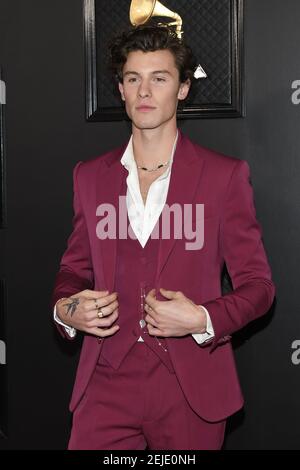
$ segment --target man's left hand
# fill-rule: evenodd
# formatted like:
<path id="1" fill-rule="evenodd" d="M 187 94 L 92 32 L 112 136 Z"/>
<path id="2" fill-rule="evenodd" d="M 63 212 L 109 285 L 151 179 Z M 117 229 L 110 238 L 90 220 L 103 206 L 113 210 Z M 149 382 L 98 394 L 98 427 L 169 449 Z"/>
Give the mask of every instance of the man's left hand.
<path id="1" fill-rule="evenodd" d="M 156 292 L 154 288 L 148 293 L 145 299 L 145 307 L 147 327 L 150 335 L 165 337 L 180 337 L 191 334 L 204 333 L 206 330 L 206 316 L 205 311 L 202 307 L 197 305 L 180 291 L 173 291 L 160 288 L 160 293 L 169 301 L 161 301 L 157 300 L 155 294 Z"/>

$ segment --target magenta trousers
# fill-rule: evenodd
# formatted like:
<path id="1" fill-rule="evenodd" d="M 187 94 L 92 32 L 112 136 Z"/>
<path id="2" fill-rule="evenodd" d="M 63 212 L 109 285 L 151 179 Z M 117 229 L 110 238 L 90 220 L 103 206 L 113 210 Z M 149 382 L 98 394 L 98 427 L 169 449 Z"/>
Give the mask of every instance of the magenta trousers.
<path id="1" fill-rule="evenodd" d="M 142 450 L 146 448 L 156 450 L 217 450 L 222 447 L 226 421 L 211 423 L 204 421 L 192 410 L 185 398 L 175 374 L 170 372 L 155 353 L 144 343 L 137 342 L 125 358 L 118 370 L 113 369 L 104 358 L 100 358 L 84 396 L 73 413 L 73 424 L 68 449 L 73 450 Z"/>

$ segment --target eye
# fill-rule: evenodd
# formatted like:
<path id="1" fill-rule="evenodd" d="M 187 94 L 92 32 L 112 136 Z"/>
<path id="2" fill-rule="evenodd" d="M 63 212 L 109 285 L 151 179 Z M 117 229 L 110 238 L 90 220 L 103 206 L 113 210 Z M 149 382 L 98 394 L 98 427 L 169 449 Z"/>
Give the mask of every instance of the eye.
<path id="1" fill-rule="evenodd" d="M 160 82 L 164 82 L 167 80 L 165 78 L 161 77 L 155 77 L 155 81 Z"/>
<path id="2" fill-rule="evenodd" d="M 128 80 L 129 83 L 134 83 L 136 80 L 136 78 L 134 77 L 130 78 Z"/>

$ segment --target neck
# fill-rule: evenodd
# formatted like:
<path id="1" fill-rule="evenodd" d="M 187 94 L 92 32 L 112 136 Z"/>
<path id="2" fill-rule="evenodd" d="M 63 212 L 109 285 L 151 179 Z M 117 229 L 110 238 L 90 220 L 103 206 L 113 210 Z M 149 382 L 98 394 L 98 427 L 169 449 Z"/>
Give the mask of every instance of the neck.
<path id="1" fill-rule="evenodd" d="M 170 159 L 177 132 L 176 124 L 172 129 L 165 130 L 161 129 L 153 129 L 141 130 L 133 127 L 133 141 L 132 139 L 134 158 L 138 165 L 152 168 Z"/>

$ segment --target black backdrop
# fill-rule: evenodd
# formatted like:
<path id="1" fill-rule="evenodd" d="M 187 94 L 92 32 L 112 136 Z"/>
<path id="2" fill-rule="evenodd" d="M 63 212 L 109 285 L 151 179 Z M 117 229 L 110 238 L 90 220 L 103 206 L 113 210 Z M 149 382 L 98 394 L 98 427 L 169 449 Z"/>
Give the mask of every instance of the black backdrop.
<path id="1" fill-rule="evenodd" d="M 0 232 L 1 275 L 7 282 L 7 321 L 8 325 L 7 356 L 9 373 L 8 438 L 0 441 L 0 448 L 23 449 L 60 449 L 66 446 L 70 420 L 67 409 L 79 348 L 66 346 L 52 329 L 49 303 L 54 276 L 69 233 L 72 213 L 72 169 L 78 160 L 91 158 L 123 142 L 129 134 L 128 122 L 85 123 L 82 0 L 76 0 L 0 0 L 0 62 L 7 85 L 6 127 L 7 131 L 7 199 L 8 227 Z M 230 431 L 226 443 L 227 449 L 300 449 L 299 417 L 300 367 L 297 360 L 292 361 L 292 343 L 300 338 L 298 291 L 299 243 L 300 238 L 299 193 L 300 158 L 299 120 L 300 106 L 292 96 L 292 82 L 299 80 L 300 4 L 298 0 L 245 0 L 245 49 L 246 117 L 235 119 L 214 119 L 181 121 L 180 126 L 191 138 L 205 146 L 247 160 L 251 167 L 258 217 L 263 226 L 265 243 L 277 288 L 277 302 L 272 313 L 235 337 L 238 367 L 246 400 L 245 410 L 230 421 Z"/>

